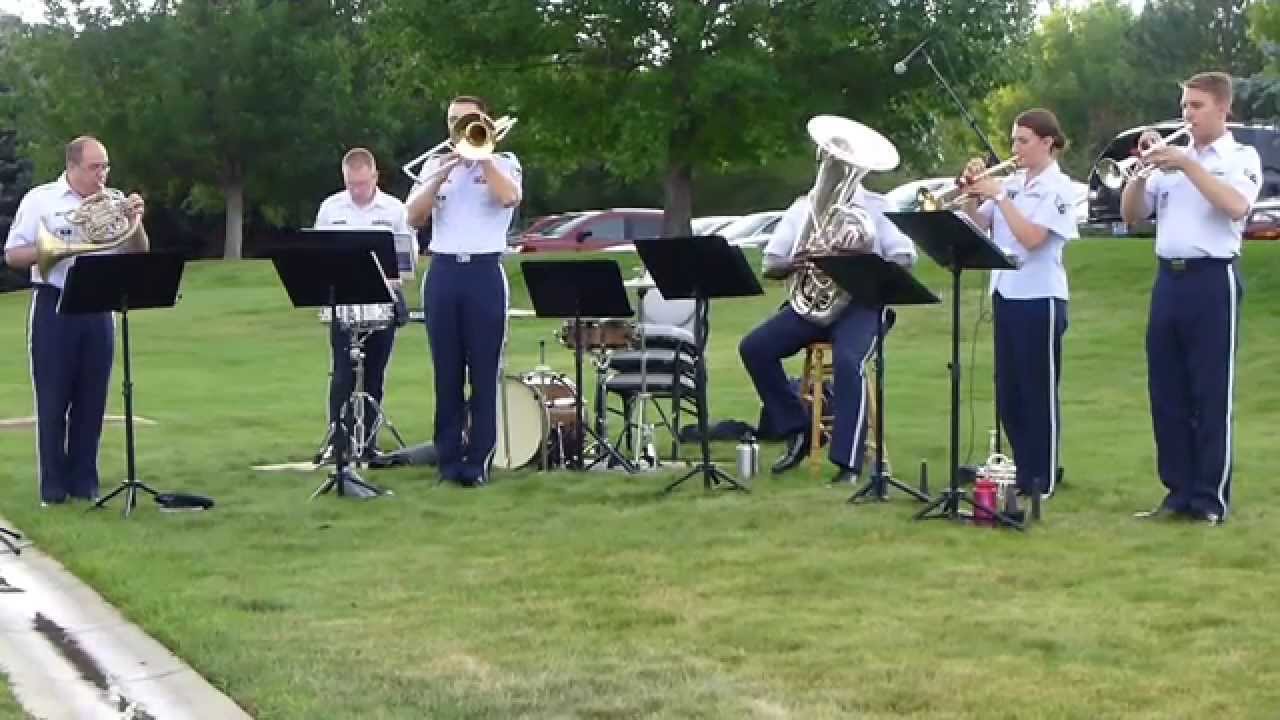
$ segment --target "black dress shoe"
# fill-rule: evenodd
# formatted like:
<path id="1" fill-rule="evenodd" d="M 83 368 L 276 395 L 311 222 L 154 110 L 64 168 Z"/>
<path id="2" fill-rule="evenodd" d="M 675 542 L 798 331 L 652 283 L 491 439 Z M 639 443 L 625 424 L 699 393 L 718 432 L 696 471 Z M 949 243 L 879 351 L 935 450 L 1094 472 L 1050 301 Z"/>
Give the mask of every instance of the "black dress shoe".
<path id="1" fill-rule="evenodd" d="M 1181 518 L 1183 514 L 1166 504 L 1162 504 L 1151 510 L 1135 512 L 1132 516 L 1136 519 L 1147 520 L 1171 520 Z"/>
<path id="2" fill-rule="evenodd" d="M 1224 518 L 1216 513 L 1210 512 L 1191 512 L 1187 517 L 1192 523 L 1215 527 L 1222 525 L 1224 522 Z"/>
<path id="3" fill-rule="evenodd" d="M 853 470 L 846 468 L 840 468 L 830 482 L 832 486 L 841 485 L 857 485 L 858 481 L 858 474 Z"/>
<path id="4" fill-rule="evenodd" d="M 785 472 L 799 465 L 808 453 L 810 447 L 809 436 L 807 432 L 792 434 L 787 440 L 784 452 L 775 462 L 772 467 L 772 472 L 776 474 Z"/>

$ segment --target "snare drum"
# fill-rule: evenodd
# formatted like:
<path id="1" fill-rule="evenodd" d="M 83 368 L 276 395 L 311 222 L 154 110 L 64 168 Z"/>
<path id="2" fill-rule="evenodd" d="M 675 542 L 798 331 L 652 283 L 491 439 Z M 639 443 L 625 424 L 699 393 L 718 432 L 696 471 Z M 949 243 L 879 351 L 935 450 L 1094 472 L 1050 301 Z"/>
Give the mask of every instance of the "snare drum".
<path id="1" fill-rule="evenodd" d="M 363 304 L 359 305 L 336 305 L 336 313 L 338 317 L 338 326 L 345 330 L 361 330 L 368 331 L 379 330 L 390 326 L 395 322 L 393 305 L 388 304 Z M 332 314 L 329 308 L 322 308 L 320 312 L 321 320 L 326 323 L 330 323 Z"/>
<path id="2" fill-rule="evenodd" d="M 501 391 L 505 396 L 505 401 L 500 397 L 498 419 L 499 423 L 494 465 L 503 469 L 517 469 L 538 461 L 541 448 L 546 448 L 548 467 L 563 464 L 567 449 L 575 446 L 578 430 L 576 411 L 577 392 L 574 383 L 564 374 L 545 372 L 532 372 L 519 377 L 511 376 L 504 377 Z"/>
<path id="3" fill-rule="evenodd" d="M 584 350 L 591 351 L 628 348 L 635 339 L 635 323 L 621 319 L 582 319 L 581 324 L 581 341 Z M 574 320 L 566 320 L 556 335 L 560 343 L 569 349 L 577 349 L 577 332 Z"/>

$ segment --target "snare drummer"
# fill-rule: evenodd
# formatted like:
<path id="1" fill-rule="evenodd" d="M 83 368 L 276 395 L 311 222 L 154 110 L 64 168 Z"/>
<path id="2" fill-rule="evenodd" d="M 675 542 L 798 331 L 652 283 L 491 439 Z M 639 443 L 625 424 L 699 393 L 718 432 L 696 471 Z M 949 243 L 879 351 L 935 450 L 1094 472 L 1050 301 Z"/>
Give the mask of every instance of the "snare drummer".
<path id="1" fill-rule="evenodd" d="M 422 172 L 433 180 L 411 191 L 407 205 L 409 225 L 418 228 L 432 222 L 431 260 L 423 285 L 423 307 L 434 368 L 435 403 L 434 436 L 442 478 L 469 488 L 487 483 L 497 441 L 500 364 L 505 338 L 509 290 L 501 261 L 506 247 L 506 232 L 522 194 L 521 165 L 512 153 L 497 153 L 472 162 L 452 153 L 427 162 Z M 486 102 L 474 96 L 458 96 L 447 107 L 447 129 L 465 114 L 479 112 L 489 114 Z M 463 384 L 470 381 L 470 400 L 464 396 Z"/>
<path id="2" fill-rule="evenodd" d="M 409 234 L 405 206 L 396 198 L 381 191 L 377 186 L 378 174 L 374 155 L 366 148 L 353 148 L 342 158 L 341 169 L 346 189 L 330 196 L 321 204 L 314 223 L 316 229 L 389 230 L 395 234 Z M 395 306 L 339 306 L 338 312 L 393 313 L 396 322 L 383 329 L 370 333 L 365 343 L 365 389 L 380 406 L 383 398 L 386 369 L 390 360 L 397 326 L 407 322 L 407 308 L 398 278 L 388 280 L 396 295 Z M 331 323 L 330 338 L 332 353 L 329 395 L 329 420 L 331 424 L 336 422 L 342 407 L 352 392 L 354 380 L 352 362 L 349 356 L 350 337 L 336 321 Z M 375 437 L 370 437 L 362 460 L 368 460 L 377 454 Z M 367 408 L 367 416 L 373 417 L 374 408 Z"/>

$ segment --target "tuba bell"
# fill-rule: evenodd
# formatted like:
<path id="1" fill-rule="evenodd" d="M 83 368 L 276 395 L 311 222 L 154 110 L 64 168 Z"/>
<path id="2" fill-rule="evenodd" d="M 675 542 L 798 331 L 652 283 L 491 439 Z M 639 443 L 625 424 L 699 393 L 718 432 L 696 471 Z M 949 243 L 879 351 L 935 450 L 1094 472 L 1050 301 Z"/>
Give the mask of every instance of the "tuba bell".
<path id="1" fill-rule="evenodd" d="M 815 183 L 808 196 L 809 211 L 801 228 L 793 255 L 800 264 L 788 277 L 786 286 L 791 306 L 797 314 L 821 326 L 829 326 L 850 302 L 850 296 L 837 286 L 833 280 L 807 259 L 817 256 L 874 253 L 876 237 L 874 220 L 864 208 L 853 201 L 863 178 L 870 172 L 891 170 L 899 164 L 898 152 L 892 143 L 874 130 L 852 120 L 832 115 L 820 115 L 809 119 L 807 129 L 821 159 Z"/>
<path id="2" fill-rule="evenodd" d="M 141 216 L 129 218 L 129 201 L 121 191 L 105 188 L 82 201 L 80 205 L 66 214 L 66 218 L 85 242 L 65 242 L 49 231 L 42 221 L 38 228 L 36 242 L 37 265 L 42 277 L 47 279 L 56 264 L 67 258 L 87 253 L 101 252 L 118 248 L 125 244 L 141 226 Z"/>

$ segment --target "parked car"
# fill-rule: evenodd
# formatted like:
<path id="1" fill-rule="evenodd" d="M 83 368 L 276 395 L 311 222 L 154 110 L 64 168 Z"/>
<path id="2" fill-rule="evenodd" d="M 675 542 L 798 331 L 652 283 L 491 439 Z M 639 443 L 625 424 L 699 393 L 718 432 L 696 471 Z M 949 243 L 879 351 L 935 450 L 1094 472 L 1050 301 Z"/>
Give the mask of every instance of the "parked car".
<path id="1" fill-rule="evenodd" d="M 588 212 L 570 212 L 561 214 L 551 215 L 540 218 L 520 233 L 520 243 L 536 242 L 551 236 L 556 229 L 583 215 L 592 214 Z"/>
<path id="2" fill-rule="evenodd" d="M 1251 211 L 1244 230 L 1244 238 L 1252 240 L 1280 240 L 1280 197 L 1257 202 Z"/>
<path id="3" fill-rule="evenodd" d="M 692 231 L 694 235 L 706 235 L 715 234 L 727 225 L 741 216 L 705 216 L 692 219 Z"/>
<path id="4" fill-rule="evenodd" d="M 1104 157 L 1120 160 L 1134 155 L 1138 138 L 1147 127 L 1132 128 L 1118 134 L 1096 158 L 1088 179 L 1088 224 L 1106 227 L 1115 235 L 1150 233 L 1155 222 L 1145 222 L 1134 228 L 1126 227 L 1120 212 L 1120 190 L 1113 190 L 1102 184 L 1096 173 L 1097 163 Z M 1229 123 L 1227 127 L 1237 141 L 1253 145 L 1259 153 L 1263 170 L 1263 180 L 1260 198 L 1280 197 L 1280 127 Z M 1183 125 L 1182 120 L 1171 120 L 1149 126 L 1167 137 Z"/>
<path id="5" fill-rule="evenodd" d="M 663 210 L 636 208 L 616 208 L 608 210 L 579 213 L 561 223 L 544 227 L 539 234 L 529 236 L 523 241 L 522 252 L 574 251 L 593 251 L 616 245 L 629 243 L 637 238 L 658 237 L 662 232 Z"/>
<path id="6" fill-rule="evenodd" d="M 749 247 L 759 247 L 765 244 L 769 236 L 782 218 L 783 210 L 759 212 L 744 216 L 729 223 L 716 232 L 734 245 Z"/>

